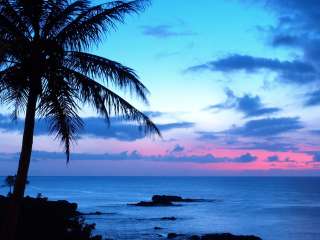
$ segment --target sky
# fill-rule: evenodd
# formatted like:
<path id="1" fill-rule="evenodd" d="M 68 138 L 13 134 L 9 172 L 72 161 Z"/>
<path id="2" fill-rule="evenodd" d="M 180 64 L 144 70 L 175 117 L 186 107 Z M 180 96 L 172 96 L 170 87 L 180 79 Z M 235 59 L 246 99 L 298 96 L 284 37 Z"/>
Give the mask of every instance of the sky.
<path id="1" fill-rule="evenodd" d="M 38 120 L 35 134 L 30 175 L 45 176 L 201 176 L 320 176 L 320 29 L 320 12 L 318 0 L 201 0 L 197 1 L 175 0 L 152 0 L 150 5 L 139 15 L 128 16 L 124 24 L 120 24 L 116 30 L 108 33 L 102 44 L 90 50 L 94 53 L 119 62 L 134 69 L 150 92 L 148 105 L 142 104 L 125 93 L 120 93 L 149 116 L 158 125 L 163 137 L 145 137 L 133 123 L 112 119 L 110 127 L 90 109 L 85 107 L 81 113 L 85 126 L 73 148 L 70 164 L 66 164 L 63 147 L 48 133 L 45 122 Z M 8 115 L 10 110 L 3 105 L 0 116 L 0 175 L 15 174 L 18 162 L 23 124 L 23 116 L 14 124 Z"/>

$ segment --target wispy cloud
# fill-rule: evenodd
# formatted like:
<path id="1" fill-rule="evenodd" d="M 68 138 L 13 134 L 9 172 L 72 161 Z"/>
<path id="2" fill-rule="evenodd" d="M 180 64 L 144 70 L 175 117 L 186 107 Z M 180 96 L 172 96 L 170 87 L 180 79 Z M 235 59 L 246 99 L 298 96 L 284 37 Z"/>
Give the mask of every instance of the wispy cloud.
<path id="1" fill-rule="evenodd" d="M 244 126 L 238 127 L 234 127 L 227 131 L 226 132 L 230 134 L 238 135 L 246 137 L 264 137 L 273 136 L 298 130 L 304 128 L 298 117 L 294 117 L 292 118 L 267 118 L 249 121 L 244 124 Z"/>
<path id="2" fill-rule="evenodd" d="M 289 141 L 291 140 L 292 142 L 292 139 L 283 140 L 279 139 L 267 138 L 268 139 L 257 141 L 259 140 L 252 142 L 246 142 L 239 146 L 236 146 L 236 148 L 242 149 L 244 148 L 250 150 L 261 150 L 277 152 L 289 152 L 287 151 L 295 152 L 299 151 L 299 147 L 295 144 Z"/>
<path id="3" fill-rule="evenodd" d="M 246 117 L 253 117 L 260 116 L 268 114 L 272 114 L 280 111 L 281 109 L 280 108 L 270 107 L 266 107 L 262 102 L 259 96 L 254 96 L 247 94 L 246 94 L 241 97 L 237 97 L 234 93 L 234 92 L 228 89 L 226 91 L 227 98 L 226 101 L 218 104 L 212 105 L 211 105 L 205 109 L 212 110 L 219 110 L 234 109 L 245 114 Z"/>
<path id="4" fill-rule="evenodd" d="M 316 152 L 315 154 L 314 152 L 313 161 L 316 162 L 320 162 L 320 152 Z"/>
<path id="5" fill-rule="evenodd" d="M 184 147 L 178 144 L 177 143 L 171 151 L 168 151 L 172 154 L 175 154 L 183 152 L 185 149 Z"/>
<path id="6" fill-rule="evenodd" d="M 254 73 L 260 70 L 268 70 L 273 71 L 279 74 L 279 77 L 282 81 L 303 84 L 313 82 L 318 80 L 318 73 L 315 67 L 310 63 L 305 62 L 297 60 L 291 61 L 281 61 L 277 59 L 271 59 L 246 55 L 233 54 L 229 56 L 197 65 L 189 67 L 186 72 L 194 72 L 206 70 L 213 71 L 217 71 L 221 72 L 230 73 L 243 70 L 249 73 Z"/>
<path id="7" fill-rule="evenodd" d="M 305 95 L 306 99 L 305 104 L 303 105 L 308 106 L 316 106 L 320 105 L 320 90 L 318 90 L 308 93 Z"/>
<path id="8" fill-rule="evenodd" d="M 244 163 L 248 163 L 253 162 L 257 160 L 257 157 L 250 154 L 251 153 L 247 153 L 231 160 L 231 162 Z"/>
<path id="9" fill-rule="evenodd" d="M 197 139 L 201 141 L 210 141 L 219 139 L 219 137 L 216 133 L 212 132 L 198 131 L 197 130 L 196 134 L 199 135 Z"/>
<path id="10" fill-rule="evenodd" d="M 312 130 L 309 132 L 315 135 L 320 135 L 320 130 Z"/>
<path id="11" fill-rule="evenodd" d="M 279 157 L 276 155 L 272 155 L 274 156 L 269 156 L 267 159 L 268 162 L 278 162 L 279 161 Z"/>
<path id="12" fill-rule="evenodd" d="M 196 35 L 196 33 L 192 31 L 188 30 L 178 30 L 172 25 L 159 25 L 153 26 L 147 25 L 141 27 L 143 31 L 142 31 L 144 35 L 145 35 L 157 38 L 162 39 L 173 37 L 182 36 L 191 36 Z"/>

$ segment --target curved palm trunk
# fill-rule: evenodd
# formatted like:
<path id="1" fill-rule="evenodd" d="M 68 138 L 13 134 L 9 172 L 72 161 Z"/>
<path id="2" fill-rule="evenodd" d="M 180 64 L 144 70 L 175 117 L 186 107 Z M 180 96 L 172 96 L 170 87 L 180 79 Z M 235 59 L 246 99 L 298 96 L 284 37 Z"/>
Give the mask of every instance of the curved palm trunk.
<path id="1" fill-rule="evenodd" d="M 30 162 L 32 150 L 35 121 L 36 106 L 37 100 L 37 95 L 31 93 L 28 100 L 27 110 L 26 113 L 24 129 L 22 145 L 20 156 L 19 165 L 16 177 L 13 194 L 13 200 L 20 200 L 23 198 L 25 190 Z"/>
<path id="2" fill-rule="evenodd" d="M 19 216 L 19 209 L 24 196 L 25 188 L 27 181 L 27 179 L 30 162 L 32 150 L 34 129 L 35 123 L 35 118 L 37 98 L 37 94 L 30 92 L 28 99 L 25 121 L 23 136 L 22 146 L 20 155 L 18 171 L 17 172 L 15 184 L 13 192 L 11 204 L 8 210 L 7 220 L 2 229 L 2 233 L 0 238 L 6 240 L 15 240 L 17 231 Z"/>

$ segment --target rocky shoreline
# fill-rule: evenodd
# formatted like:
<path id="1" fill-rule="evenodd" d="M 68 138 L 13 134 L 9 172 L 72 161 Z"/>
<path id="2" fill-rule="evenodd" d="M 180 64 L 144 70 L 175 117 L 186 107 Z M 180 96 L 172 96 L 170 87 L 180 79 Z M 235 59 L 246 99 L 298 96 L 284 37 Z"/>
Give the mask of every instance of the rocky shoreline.
<path id="1" fill-rule="evenodd" d="M 18 240 L 30 239 L 35 240 L 55 240 L 59 239 L 68 240 L 101 240 L 103 239 L 101 235 L 94 235 L 95 224 L 89 224 L 85 223 L 85 216 L 99 216 L 107 214 L 99 211 L 86 213 L 79 213 L 77 204 L 63 200 L 57 201 L 50 201 L 45 198 L 34 198 L 26 197 L 23 202 L 19 225 Z M 261 238 L 254 236 L 239 236 L 226 233 L 216 234 L 218 233 L 199 235 L 192 235 L 170 232 L 164 235 L 162 234 L 157 234 L 159 239 L 190 240 L 261 240 Z M 176 206 L 176 203 L 184 203 L 209 201 L 213 200 L 183 198 L 178 196 L 154 195 L 152 201 L 145 203 L 145 202 L 134 204 L 134 206 Z M 7 207 L 10 202 L 10 198 L 2 196 L 0 196 L 0 225 L 3 222 Z M 162 221 L 177 221 L 175 216 L 158 218 Z M 154 230 L 164 230 L 160 227 L 154 227 Z"/>
<path id="2" fill-rule="evenodd" d="M 18 234 L 17 239 L 20 240 L 30 239 L 35 240 L 56 240 L 60 239 L 67 240 L 102 240 L 102 236 L 92 234 L 95 228 L 95 224 L 89 224 L 85 223 L 85 219 L 82 214 L 78 211 L 78 207 L 76 203 L 70 203 L 64 200 L 56 201 L 50 201 L 45 198 L 37 198 L 25 197 L 22 203 L 20 216 L 18 226 Z M 0 227 L 4 221 L 8 207 L 11 201 L 9 197 L 0 196 Z"/>

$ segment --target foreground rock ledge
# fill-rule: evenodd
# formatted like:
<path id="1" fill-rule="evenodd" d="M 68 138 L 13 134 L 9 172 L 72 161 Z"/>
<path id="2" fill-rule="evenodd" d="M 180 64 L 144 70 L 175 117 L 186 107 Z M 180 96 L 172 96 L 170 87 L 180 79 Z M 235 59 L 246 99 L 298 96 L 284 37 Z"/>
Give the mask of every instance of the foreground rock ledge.
<path id="1" fill-rule="evenodd" d="M 77 210 L 77 204 L 64 201 L 49 201 L 43 198 L 35 198 L 25 197 L 21 207 L 21 213 L 18 225 L 18 233 L 17 240 L 92 240 L 102 240 L 102 236 L 93 236 L 92 232 L 95 228 L 95 224 L 86 224 L 83 217 L 81 215 Z M 0 227 L 4 221 L 6 212 L 11 201 L 10 198 L 0 196 Z"/>

